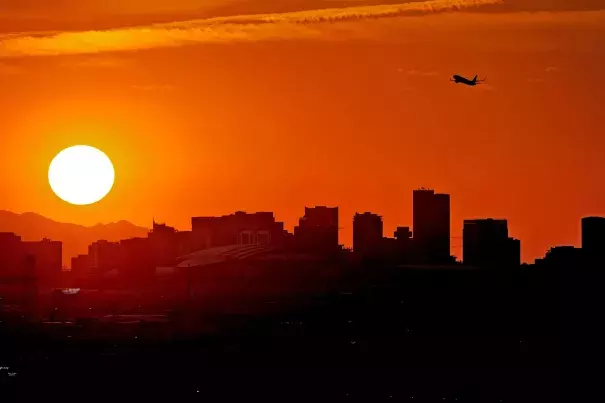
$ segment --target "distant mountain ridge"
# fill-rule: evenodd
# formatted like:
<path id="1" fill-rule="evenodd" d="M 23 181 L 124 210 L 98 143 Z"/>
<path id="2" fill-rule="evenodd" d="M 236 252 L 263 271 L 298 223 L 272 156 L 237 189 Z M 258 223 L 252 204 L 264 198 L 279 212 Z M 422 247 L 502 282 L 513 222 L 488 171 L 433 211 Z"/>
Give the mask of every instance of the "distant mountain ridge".
<path id="1" fill-rule="evenodd" d="M 103 239 L 110 241 L 116 241 L 136 237 L 146 237 L 150 229 L 137 226 L 125 220 L 106 224 L 98 224 L 91 227 L 70 223 L 61 223 L 35 213 L 27 212 L 21 214 L 0 210 L 0 232 L 12 232 L 20 236 L 25 241 L 38 241 L 44 238 L 63 242 L 63 264 L 69 267 L 71 257 L 87 253 L 88 245 L 98 240 Z"/>

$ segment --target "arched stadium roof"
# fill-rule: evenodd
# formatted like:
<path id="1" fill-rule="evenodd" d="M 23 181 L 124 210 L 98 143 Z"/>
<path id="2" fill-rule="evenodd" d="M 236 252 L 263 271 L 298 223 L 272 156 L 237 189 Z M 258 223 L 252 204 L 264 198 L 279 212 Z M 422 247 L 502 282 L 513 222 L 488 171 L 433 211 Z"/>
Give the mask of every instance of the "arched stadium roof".
<path id="1" fill-rule="evenodd" d="M 265 253 L 271 252 L 276 250 L 275 246 L 267 245 L 232 245 L 227 246 L 204 249 L 182 257 L 180 258 L 181 262 L 175 267 L 179 268 L 196 267 L 219 263 L 234 260 L 241 260 Z"/>

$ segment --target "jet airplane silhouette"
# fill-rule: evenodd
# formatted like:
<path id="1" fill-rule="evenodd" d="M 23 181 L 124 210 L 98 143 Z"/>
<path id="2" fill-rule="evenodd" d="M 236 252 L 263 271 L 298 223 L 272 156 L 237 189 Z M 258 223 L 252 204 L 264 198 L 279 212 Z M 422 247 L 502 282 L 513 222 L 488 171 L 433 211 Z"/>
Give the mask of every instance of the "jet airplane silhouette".
<path id="1" fill-rule="evenodd" d="M 486 79 L 481 80 L 477 80 L 478 76 L 477 75 L 471 80 L 459 75 L 455 75 L 449 80 L 457 84 L 460 83 L 470 86 L 475 86 L 475 85 L 483 83 Z"/>

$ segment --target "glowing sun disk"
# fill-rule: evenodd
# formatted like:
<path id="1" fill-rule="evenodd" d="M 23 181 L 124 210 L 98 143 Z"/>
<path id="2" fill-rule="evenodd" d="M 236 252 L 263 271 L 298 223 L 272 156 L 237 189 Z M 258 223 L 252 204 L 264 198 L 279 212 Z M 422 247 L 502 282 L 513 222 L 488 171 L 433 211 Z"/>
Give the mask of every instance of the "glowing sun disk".
<path id="1" fill-rule="evenodd" d="M 50 165 L 48 175 L 50 185 L 55 194 L 64 201 L 76 205 L 87 205 L 95 203 L 101 200 L 109 193 L 113 186 L 115 177 L 114 167 L 105 153 L 93 147 L 82 145 L 78 145 L 65 149 L 57 154 Z"/>

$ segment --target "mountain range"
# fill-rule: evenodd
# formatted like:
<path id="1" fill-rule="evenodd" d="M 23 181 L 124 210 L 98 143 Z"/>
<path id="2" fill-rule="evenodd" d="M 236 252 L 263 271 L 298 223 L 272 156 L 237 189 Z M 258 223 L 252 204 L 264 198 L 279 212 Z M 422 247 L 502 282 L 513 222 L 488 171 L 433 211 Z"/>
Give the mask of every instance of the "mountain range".
<path id="1" fill-rule="evenodd" d="M 98 240 L 116 241 L 136 237 L 146 237 L 150 229 L 137 226 L 127 221 L 104 224 L 99 224 L 90 227 L 69 223 L 63 223 L 55 221 L 35 213 L 28 212 L 21 214 L 0 210 L 0 232 L 11 232 L 21 236 L 23 241 L 38 241 L 44 238 L 63 242 L 63 264 L 69 268 L 71 257 L 87 253 L 89 245 Z"/>

